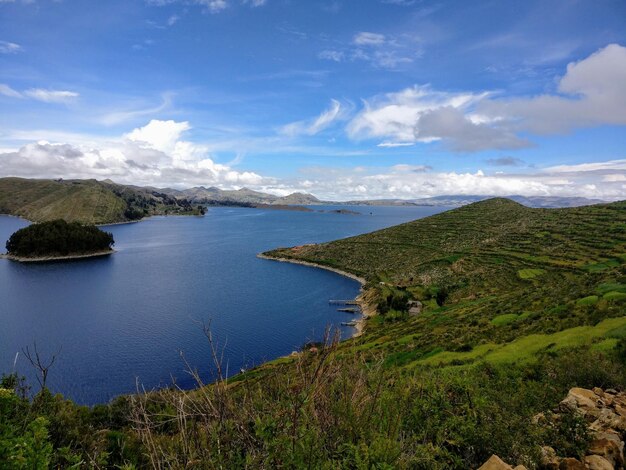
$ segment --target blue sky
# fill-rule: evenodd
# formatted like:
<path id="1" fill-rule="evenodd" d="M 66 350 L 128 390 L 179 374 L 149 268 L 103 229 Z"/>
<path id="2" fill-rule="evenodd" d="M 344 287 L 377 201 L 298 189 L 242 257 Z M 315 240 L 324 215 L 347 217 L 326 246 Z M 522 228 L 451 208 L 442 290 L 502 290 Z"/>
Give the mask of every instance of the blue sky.
<path id="1" fill-rule="evenodd" d="M 579 196 L 626 199 L 626 5 L 625 1 L 494 1 L 344 0 L 312 1 L 282 0 L 111 0 L 105 1 L 0 0 L 0 176 L 95 178 L 135 184 L 182 187 L 202 185 L 235 188 L 244 186 L 281 194 L 303 190 L 328 199 L 414 198 L 445 194 L 510 194 Z"/>

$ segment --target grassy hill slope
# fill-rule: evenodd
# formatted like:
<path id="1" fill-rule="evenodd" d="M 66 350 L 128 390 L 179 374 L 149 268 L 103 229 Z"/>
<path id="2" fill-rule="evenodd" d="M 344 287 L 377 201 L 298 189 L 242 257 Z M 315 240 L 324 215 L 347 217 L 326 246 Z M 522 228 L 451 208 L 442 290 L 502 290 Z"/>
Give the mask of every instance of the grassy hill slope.
<path id="1" fill-rule="evenodd" d="M 561 457 L 580 457 L 590 445 L 586 425 L 578 415 L 564 413 L 558 421 L 550 421 L 550 412 L 573 386 L 626 389 L 626 202 L 571 209 L 529 209 L 508 200 L 493 199 L 369 234 L 323 244 L 274 250 L 266 255 L 318 263 L 365 277 L 365 297 L 379 312 L 369 320 L 363 335 L 340 343 L 330 334 L 322 344 L 304 346 L 299 353 L 267 363 L 228 380 L 222 376 L 218 340 L 207 332 L 216 372 L 214 384 L 189 391 L 175 389 L 130 396 L 87 411 L 42 390 L 31 404 L 5 389 L 19 390 L 14 380 L 0 385 L 0 456 L 18 438 L 27 443 L 49 430 L 47 457 L 52 465 L 62 467 L 81 461 L 103 468 L 234 468 L 459 469 L 478 468 L 493 452 L 508 462 L 540 469 L 542 445 L 551 445 Z M 408 301 L 421 300 L 424 309 L 417 317 L 407 314 Z M 20 449 L 46 450 L 40 439 L 29 447 L 24 443 Z M 533 419 L 544 412 L 547 420 Z"/>
<path id="2" fill-rule="evenodd" d="M 461 358 L 440 355 L 444 351 L 469 351 L 480 345 L 506 342 L 528 334 L 549 334 L 568 328 L 594 324 L 602 319 L 625 315 L 626 276 L 626 202 L 569 209 L 531 209 L 505 199 L 492 199 L 423 219 L 369 234 L 319 245 L 276 250 L 266 254 L 271 256 L 301 260 L 333 267 L 365 277 L 369 281 L 368 296 L 384 312 L 393 301 L 420 300 L 424 305 L 424 314 L 409 318 L 402 308 L 391 309 L 370 323 L 387 323 L 384 333 L 370 327 L 368 347 L 395 353 L 387 361 L 405 364 L 427 358 L 431 363 L 438 357 L 447 357 L 447 362 Z M 462 355 L 464 361 L 479 358 L 482 354 Z"/>
<path id="3" fill-rule="evenodd" d="M 174 198 L 155 191 L 138 189 L 112 183 L 93 180 L 40 180 L 16 178 L 0 178 L 0 213 L 19 216 L 35 222 L 40 222 L 63 219 L 69 222 L 79 222 L 87 224 L 104 224 L 137 220 L 148 215 L 175 214 L 194 214 L 199 212 L 198 207 L 193 207 L 187 200 Z"/>

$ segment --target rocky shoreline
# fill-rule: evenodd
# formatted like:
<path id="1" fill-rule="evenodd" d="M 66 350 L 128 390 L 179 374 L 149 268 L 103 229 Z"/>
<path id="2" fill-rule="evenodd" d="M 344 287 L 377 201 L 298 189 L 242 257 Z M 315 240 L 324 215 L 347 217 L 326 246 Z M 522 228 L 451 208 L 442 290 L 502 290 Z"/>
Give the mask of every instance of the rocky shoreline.
<path id="1" fill-rule="evenodd" d="M 21 257 L 8 254 L 0 254 L 0 259 L 7 259 L 13 261 L 24 263 L 40 263 L 56 261 L 66 261 L 91 258 L 108 256 L 116 252 L 113 250 L 108 250 L 99 252 L 86 254 L 80 254 L 60 256 L 34 257 L 35 258 L 27 257 Z"/>
<path id="2" fill-rule="evenodd" d="M 360 283 L 361 286 L 359 294 L 355 299 L 361 308 L 362 315 L 356 322 L 355 327 L 356 331 L 353 337 L 356 337 L 362 334 L 367 317 L 368 318 L 372 316 L 376 313 L 376 307 L 365 300 L 365 294 L 364 287 L 366 283 L 365 279 L 359 276 L 334 268 L 305 261 L 286 258 L 268 256 L 262 253 L 257 255 L 257 258 L 275 261 L 302 265 L 322 269 L 333 272 L 352 279 Z"/>

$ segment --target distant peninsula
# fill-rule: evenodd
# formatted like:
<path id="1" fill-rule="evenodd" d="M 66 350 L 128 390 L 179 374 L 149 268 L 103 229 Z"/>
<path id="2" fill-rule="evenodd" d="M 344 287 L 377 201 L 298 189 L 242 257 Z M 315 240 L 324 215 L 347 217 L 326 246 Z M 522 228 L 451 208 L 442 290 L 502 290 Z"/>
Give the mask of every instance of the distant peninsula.
<path id="1" fill-rule="evenodd" d="M 297 192 L 284 196 L 278 196 L 245 188 L 234 190 L 200 186 L 187 189 L 160 188 L 118 184 L 110 180 L 27 179 L 12 177 L 0 178 L 0 214 L 19 216 L 33 222 L 42 222 L 60 219 L 70 222 L 99 225 L 139 221 L 146 217 L 166 215 L 204 215 L 209 206 L 229 206 L 249 208 L 314 212 L 311 206 L 327 205 L 362 206 L 435 206 L 458 207 L 491 198 L 489 196 L 450 195 L 415 199 L 380 199 L 352 201 L 324 201 L 310 194 Z M 602 203 L 603 201 L 578 197 L 537 197 L 509 196 L 510 199 L 529 207 L 574 207 Z M 316 211 L 343 214 L 353 214 L 352 210 L 343 209 Z"/>
<path id="2" fill-rule="evenodd" d="M 34 224 L 16 231 L 9 239 L 6 244 L 7 253 L 6 257 L 15 261 L 28 262 L 46 261 L 83 258 L 108 255 L 113 253 L 114 240 L 112 234 L 101 230 L 93 225 L 85 225 L 75 222 L 69 223 L 63 220 L 52 221 Z"/>
<path id="3" fill-rule="evenodd" d="M 153 188 L 119 185 L 109 180 L 99 181 L 95 180 L 31 179 L 8 177 L 0 179 L 0 214 L 19 216 L 33 222 L 45 222 L 60 219 L 70 222 L 78 222 L 83 224 L 102 225 L 137 221 L 146 217 L 162 215 L 203 215 L 206 210 L 201 204 L 193 203 L 188 199 L 172 196 Z"/>

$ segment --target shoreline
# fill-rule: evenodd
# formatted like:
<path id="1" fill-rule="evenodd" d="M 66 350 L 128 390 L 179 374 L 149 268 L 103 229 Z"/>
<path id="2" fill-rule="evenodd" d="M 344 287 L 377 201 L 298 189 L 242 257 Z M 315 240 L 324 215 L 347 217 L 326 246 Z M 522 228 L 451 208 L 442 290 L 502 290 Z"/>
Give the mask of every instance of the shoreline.
<path id="1" fill-rule="evenodd" d="M 262 253 L 257 254 L 257 258 L 280 262 L 283 262 L 302 265 L 330 271 L 352 279 L 360 283 L 360 287 L 359 294 L 354 298 L 361 308 L 361 317 L 356 321 L 355 332 L 350 338 L 356 338 L 362 334 L 365 326 L 366 320 L 375 314 L 376 310 L 375 306 L 368 303 L 365 299 L 365 294 L 364 287 L 367 281 L 364 278 L 342 270 L 306 261 L 287 258 L 274 257 L 268 256 Z"/>
<path id="2" fill-rule="evenodd" d="M 116 250 L 109 250 L 107 251 L 102 251 L 94 253 L 78 255 L 53 256 L 32 258 L 26 257 L 20 257 L 7 254 L 0 254 L 0 259 L 6 259 L 22 263 L 40 263 L 58 261 L 84 259 L 108 256 L 116 252 Z"/>

